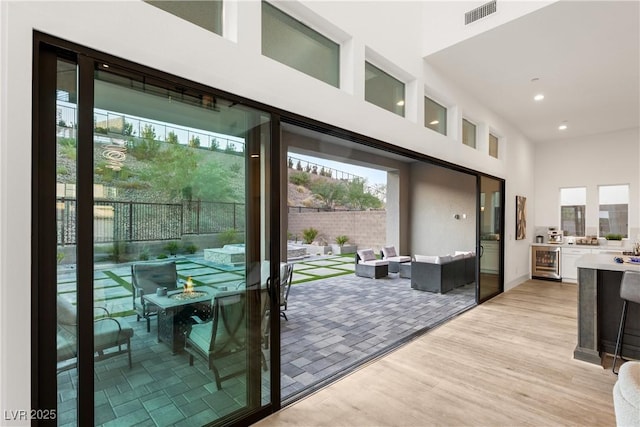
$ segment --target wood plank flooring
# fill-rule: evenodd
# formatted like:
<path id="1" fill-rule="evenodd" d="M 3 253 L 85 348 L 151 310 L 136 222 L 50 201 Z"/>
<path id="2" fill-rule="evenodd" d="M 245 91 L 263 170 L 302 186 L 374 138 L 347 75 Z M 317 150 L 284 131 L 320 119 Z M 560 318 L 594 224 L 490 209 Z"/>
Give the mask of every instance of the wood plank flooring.
<path id="1" fill-rule="evenodd" d="M 574 360 L 572 356 L 576 343 L 577 286 L 572 284 L 531 280 L 469 311 L 379 360 L 373 362 L 345 378 L 259 422 L 257 426 L 550 426 L 558 425 L 593 426 L 616 425 L 611 392 L 617 377 L 601 367 Z"/>

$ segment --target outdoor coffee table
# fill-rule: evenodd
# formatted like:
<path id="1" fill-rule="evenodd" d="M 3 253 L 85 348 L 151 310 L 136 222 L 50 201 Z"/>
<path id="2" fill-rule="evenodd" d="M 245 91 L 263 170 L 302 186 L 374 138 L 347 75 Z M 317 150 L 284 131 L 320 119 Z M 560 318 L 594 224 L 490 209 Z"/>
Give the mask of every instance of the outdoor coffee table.
<path id="1" fill-rule="evenodd" d="M 159 342 L 165 342 L 171 349 L 173 354 L 175 354 L 184 348 L 185 338 L 184 333 L 189 325 L 192 323 L 191 316 L 196 315 L 203 319 L 208 319 L 211 314 L 211 303 L 214 296 L 218 291 L 214 288 L 206 286 L 194 287 L 191 292 L 186 292 L 182 290 L 169 291 L 166 295 L 162 296 L 155 294 L 146 294 L 142 296 L 148 303 L 158 306 L 157 314 L 158 324 L 157 330 Z"/>

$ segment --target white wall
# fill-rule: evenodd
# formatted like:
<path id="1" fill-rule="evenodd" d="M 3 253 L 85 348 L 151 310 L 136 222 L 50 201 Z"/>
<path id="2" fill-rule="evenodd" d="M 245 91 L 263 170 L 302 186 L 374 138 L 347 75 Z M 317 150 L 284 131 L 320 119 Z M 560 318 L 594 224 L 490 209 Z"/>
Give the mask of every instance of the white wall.
<path id="1" fill-rule="evenodd" d="M 496 12 L 465 26 L 465 13 L 488 2 L 488 0 L 470 1 L 425 1 L 423 8 L 424 19 L 423 30 L 423 56 L 425 56 L 486 31 L 539 9 L 555 2 L 557 0 L 547 1 L 542 0 L 530 1 L 498 1 Z"/>
<path id="2" fill-rule="evenodd" d="M 560 226 L 559 189 L 563 187 L 587 187 L 586 234 L 598 234 L 598 185 L 630 184 L 630 208 L 629 212 L 630 240 L 640 240 L 640 213 L 639 209 L 640 197 L 640 161 L 640 133 L 638 128 L 632 129 L 582 138 L 557 141 L 537 145 L 535 153 L 535 170 L 536 182 L 535 197 L 536 201 L 535 216 L 535 225 L 539 227 Z"/>
<path id="3" fill-rule="evenodd" d="M 234 2 L 237 32 L 230 40 L 220 37 L 140 1 L 96 2 L 0 2 L 0 71 L 2 100 L 0 115 L 0 319 L 2 331 L 0 342 L 0 408 L 21 409 L 30 408 L 30 288 L 30 245 L 32 33 L 34 29 L 157 69 L 340 127 L 507 179 L 507 197 L 532 194 L 532 173 L 529 143 L 513 129 L 477 102 L 450 88 L 442 77 L 424 70 L 420 33 L 422 26 L 419 2 L 306 2 L 308 12 L 320 11 L 349 36 L 345 43 L 350 51 L 352 90 L 337 89 L 260 55 L 260 2 Z M 472 112 L 474 117 L 497 128 L 504 139 L 504 157 L 497 160 L 424 128 L 421 122 L 422 98 L 425 84 L 432 85 L 454 102 L 460 110 Z M 363 101 L 365 47 L 369 48 L 401 70 L 408 83 L 407 111 L 411 113 L 408 120 Z M 514 282 L 523 261 L 519 242 L 506 241 L 507 282 Z M 513 216 L 513 204 L 507 203 L 507 219 Z"/>
<path id="4" fill-rule="evenodd" d="M 428 255 L 453 255 L 455 251 L 475 251 L 476 245 L 476 180 L 475 176 L 429 164 L 415 163 L 411 166 L 410 180 L 411 185 L 409 198 L 411 202 L 410 211 L 410 232 L 411 254 Z M 454 218 L 454 215 L 461 215 L 459 219 Z"/>

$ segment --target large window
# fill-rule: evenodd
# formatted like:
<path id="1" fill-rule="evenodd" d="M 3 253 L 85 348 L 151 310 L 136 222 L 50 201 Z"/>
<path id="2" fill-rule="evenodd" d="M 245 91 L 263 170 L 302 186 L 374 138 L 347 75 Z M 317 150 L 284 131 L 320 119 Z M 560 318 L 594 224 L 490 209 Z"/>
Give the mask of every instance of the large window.
<path id="1" fill-rule="evenodd" d="M 339 88 L 340 46 L 336 43 L 267 3 L 262 2 L 262 54 L 302 72 L 325 82 Z"/>
<path id="2" fill-rule="evenodd" d="M 424 126 L 442 134 L 446 136 L 447 109 L 443 106 L 428 97 L 424 97 Z"/>
<path id="3" fill-rule="evenodd" d="M 166 0 L 159 1 L 155 0 L 144 0 L 148 3 L 165 11 L 197 25 L 218 35 L 222 35 L 223 0 L 210 0 L 206 1 L 198 0 L 195 1 L 189 0 L 170 1 Z"/>
<path id="4" fill-rule="evenodd" d="M 498 153 L 499 151 L 499 138 L 491 133 L 489 135 L 489 155 L 495 158 L 499 157 Z"/>
<path id="5" fill-rule="evenodd" d="M 462 119 L 462 134 L 463 138 L 462 143 L 470 147 L 476 148 L 476 125 L 472 123 L 466 119 Z"/>
<path id="6" fill-rule="evenodd" d="M 404 117 L 405 111 L 405 87 L 404 83 L 385 72 L 368 62 L 365 62 L 365 100 L 389 111 Z"/>
<path id="7" fill-rule="evenodd" d="M 604 237 L 611 234 L 618 234 L 625 238 L 629 237 L 628 219 L 629 185 L 608 185 L 599 187 L 599 236 Z"/>
<path id="8" fill-rule="evenodd" d="M 569 235 L 574 236 L 585 236 L 585 219 L 586 197 L 586 187 L 580 187 L 576 188 L 560 188 L 560 203 L 561 229 Z"/>

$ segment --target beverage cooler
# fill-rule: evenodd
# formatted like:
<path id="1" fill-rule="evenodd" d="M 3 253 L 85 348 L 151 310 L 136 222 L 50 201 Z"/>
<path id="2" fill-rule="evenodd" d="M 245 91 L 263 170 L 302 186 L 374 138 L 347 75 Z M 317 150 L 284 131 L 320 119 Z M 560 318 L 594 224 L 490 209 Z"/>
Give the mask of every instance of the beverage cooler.
<path id="1" fill-rule="evenodd" d="M 533 246 L 532 248 L 532 258 L 531 262 L 532 274 L 532 278 L 537 278 L 561 281 L 561 247 L 545 246 Z"/>

